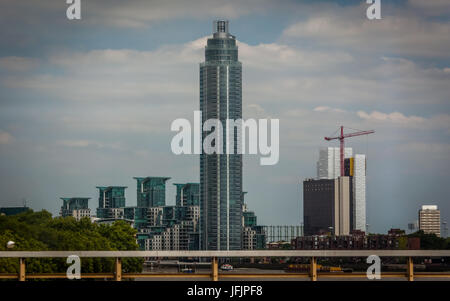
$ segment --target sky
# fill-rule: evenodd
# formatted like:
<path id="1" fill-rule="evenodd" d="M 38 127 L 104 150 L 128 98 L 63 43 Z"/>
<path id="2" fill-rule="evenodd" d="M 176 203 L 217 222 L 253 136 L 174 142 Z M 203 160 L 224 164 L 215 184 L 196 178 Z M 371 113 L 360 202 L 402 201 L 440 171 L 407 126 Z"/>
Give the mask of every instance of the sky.
<path id="1" fill-rule="evenodd" d="M 230 32 L 237 37 L 243 70 L 243 118 L 278 118 L 280 122 L 280 161 L 274 166 L 259 166 L 259 156 L 245 155 L 244 160 L 244 186 L 247 206 L 257 214 L 259 225 L 295 225 L 303 222 L 302 181 L 315 176 L 319 148 L 339 145 L 322 138 L 335 132 L 340 125 L 355 129 L 374 129 L 376 134 L 348 139 L 345 145 L 367 156 L 367 220 L 370 232 L 384 233 L 393 227 L 406 229 L 408 223 L 416 220 L 421 204 L 439 205 L 442 220 L 450 221 L 450 2 L 445 0 L 381 1 L 381 20 L 366 19 L 366 1 L 345 1 L 243 0 L 111 1 L 81 0 L 81 20 L 67 20 L 65 1 L 41 0 L 37 1 L 1 0 L 0 6 L 0 206 L 18 206 L 27 198 L 27 205 L 36 210 L 46 209 L 57 216 L 61 203 L 60 197 L 91 197 L 90 206 L 94 212 L 98 204 L 96 186 L 127 185 L 127 206 L 136 205 L 136 176 L 168 176 L 167 203 L 174 204 L 175 183 L 199 182 L 199 155 L 173 155 L 169 145 L 175 133 L 170 131 L 171 122 L 179 117 L 193 120 L 193 111 L 199 109 L 199 63 L 204 60 L 204 47 L 215 19 L 224 18 L 230 21 Z"/>

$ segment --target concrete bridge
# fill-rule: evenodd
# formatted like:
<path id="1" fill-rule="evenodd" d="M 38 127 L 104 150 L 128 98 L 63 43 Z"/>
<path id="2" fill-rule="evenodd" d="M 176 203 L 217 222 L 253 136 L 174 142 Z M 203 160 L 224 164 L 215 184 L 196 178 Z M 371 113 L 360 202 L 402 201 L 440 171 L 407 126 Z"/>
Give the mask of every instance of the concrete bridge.
<path id="1" fill-rule="evenodd" d="M 407 270 L 403 273 L 381 273 L 382 278 L 404 278 L 412 282 L 415 278 L 443 278 L 450 279 L 450 273 L 432 273 L 428 272 L 414 273 L 413 258 L 424 257 L 450 257 L 450 250 L 269 250 L 247 251 L 14 251 L 0 251 L 0 258 L 17 258 L 19 262 L 19 274 L 0 274 L 0 279 L 15 279 L 22 281 L 29 279 L 62 279 L 67 278 L 65 273 L 26 274 L 26 258 L 66 258 L 71 255 L 76 255 L 82 258 L 115 258 L 115 268 L 113 273 L 87 273 L 81 274 L 81 278 L 87 278 L 112 279 L 118 281 L 129 278 L 190 278 L 194 279 L 205 278 L 215 281 L 228 278 L 251 279 L 268 279 L 273 278 L 290 279 L 308 278 L 312 281 L 316 281 L 320 278 L 367 278 L 366 273 L 349 273 L 317 272 L 317 258 L 342 257 L 367 257 L 371 255 L 376 255 L 380 257 L 400 257 L 407 258 Z M 310 258 L 309 273 L 295 273 L 273 274 L 267 273 L 259 274 L 219 273 L 218 258 L 257 258 L 260 257 L 283 257 Z M 195 273 L 191 274 L 181 273 L 122 273 L 122 260 L 126 257 L 161 258 L 210 258 L 211 273 Z"/>

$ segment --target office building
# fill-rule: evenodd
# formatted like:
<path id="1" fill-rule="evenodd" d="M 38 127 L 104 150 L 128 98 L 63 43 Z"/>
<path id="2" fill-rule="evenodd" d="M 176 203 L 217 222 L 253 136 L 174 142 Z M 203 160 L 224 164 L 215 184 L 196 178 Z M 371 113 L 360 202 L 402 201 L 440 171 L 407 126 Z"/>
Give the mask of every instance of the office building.
<path id="1" fill-rule="evenodd" d="M 304 225 L 304 234 L 308 236 L 329 233 L 336 235 L 348 235 L 352 228 L 353 223 L 352 208 L 353 201 L 352 186 L 352 182 L 349 177 L 339 177 L 336 179 L 319 179 L 321 180 L 308 179 L 303 182 L 303 203 Z"/>
<path id="2" fill-rule="evenodd" d="M 223 149 L 222 154 L 213 153 L 207 154 L 203 152 L 200 156 L 200 197 L 201 219 L 201 244 L 203 250 L 241 250 L 242 220 L 242 155 L 237 153 L 237 142 L 240 138 L 240 132 L 228 135 L 226 125 L 223 129 L 223 137 L 234 136 L 234 147 L 233 154 L 226 154 L 226 143 L 223 143 Z M 213 37 L 208 39 L 205 51 L 205 62 L 200 64 L 200 109 L 202 113 L 202 124 L 211 119 L 219 119 L 224 126 L 227 119 L 237 120 L 242 118 L 242 67 L 238 59 L 238 50 L 235 37 L 228 32 L 228 21 L 220 20 L 215 22 Z M 202 131 L 202 142 L 212 132 Z"/>
<path id="3" fill-rule="evenodd" d="M 352 206 L 353 202 L 352 185 L 351 178 L 347 176 L 339 177 L 334 180 L 335 189 L 334 202 L 334 225 L 332 231 L 333 234 L 337 236 L 342 235 L 349 235 L 352 229 L 353 219 L 352 214 L 353 210 Z"/>
<path id="4" fill-rule="evenodd" d="M 165 185 L 166 181 L 170 179 L 169 177 L 133 177 L 137 182 L 137 207 L 146 208 L 160 206 L 166 206 L 166 201 L 165 199 L 166 195 L 166 187 Z"/>
<path id="5" fill-rule="evenodd" d="M 436 234 L 439 238 L 440 236 L 440 211 L 439 211 L 437 206 L 435 205 L 423 205 L 419 211 L 419 230 L 422 230 L 424 233 L 429 234 Z"/>
<path id="6" fill-rule="evenodd" d="M 60 210 L 60 216 L 64 217 L 71 216 L 75 217 L 76 220 L 80 220 L 81 218 L 86 217 L 90 218 L 90 210 L 88 206 L 88 202 L 90 198 L 71 197 L 73 198 L 62 198 L 60 199 L 64 202 Z"/>
<path id="7" fill-rule="evenodd" d="M 331 232 L 334 225 L 334 198 L 335 194 L 334 179 L 322 179 L 318 180 L 308 179 L 303 182 L 303 211 L 304 231 L 304 235 L 308 236 L 321 234 Z"/>
<path id="8" fill-rule="evenodd" d="M 345 175 L 350 177 L 352 188 L 352 213 L 352 229 L 366 232 L 366 156 L 362 154 L 353 154 L 352 148 L 344 148 L 344 169 Z M 336 147 L 327 147 L 319 150 L 319 159 L 317 163 L 317 179 L 337 179 L 340 175 L 340 149 Z"/>

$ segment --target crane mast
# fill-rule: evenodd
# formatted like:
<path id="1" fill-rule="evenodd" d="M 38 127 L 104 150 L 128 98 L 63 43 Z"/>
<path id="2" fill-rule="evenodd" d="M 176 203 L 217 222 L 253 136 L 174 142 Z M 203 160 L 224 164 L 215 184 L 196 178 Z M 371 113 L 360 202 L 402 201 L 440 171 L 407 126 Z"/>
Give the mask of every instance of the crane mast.
<path id="1" fill-rule="evenodd" d="M 325 140 L 328 141 L 339 139 L 340 143 L 340 175 L 343 176 L 345 175 L 344 168 L 344 156 L 345 138 L 347 138 L 375 133 L 375 131 L 374 130 L 362 131 L 344 134 L 344 126 L 340 126 L 340 135 L 335 137 L 324 137 Z"/>

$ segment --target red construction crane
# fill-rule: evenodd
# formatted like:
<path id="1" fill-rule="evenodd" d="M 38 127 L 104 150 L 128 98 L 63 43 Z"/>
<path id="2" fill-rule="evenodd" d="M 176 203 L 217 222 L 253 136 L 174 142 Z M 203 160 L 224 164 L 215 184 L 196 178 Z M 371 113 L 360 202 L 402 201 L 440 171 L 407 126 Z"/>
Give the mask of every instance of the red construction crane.
<path id="1" fill-rule="evenodd" d="M 324 137 L 324 139 L 328 141 L 338 139 L 340 140 L 340 175 L 343 176 L 345 175 L 344 170 L 344 139 L 346 138 L 358 136 L 371 134 L 376 132 L 374 130 L 362 131 L 344 134 L 343 130 L 344 128 L 342 125 L 340 128 L 341 131 L 340 136 L 334 137 Z"/>

